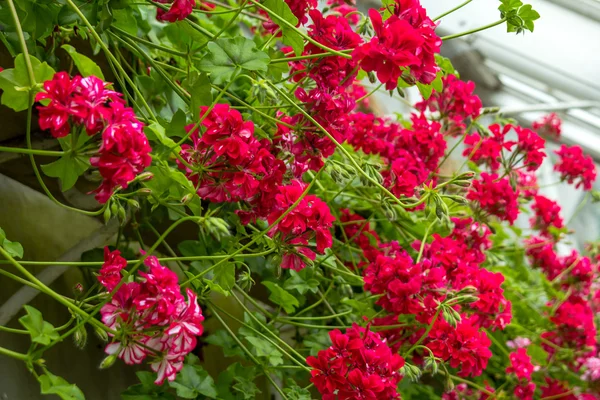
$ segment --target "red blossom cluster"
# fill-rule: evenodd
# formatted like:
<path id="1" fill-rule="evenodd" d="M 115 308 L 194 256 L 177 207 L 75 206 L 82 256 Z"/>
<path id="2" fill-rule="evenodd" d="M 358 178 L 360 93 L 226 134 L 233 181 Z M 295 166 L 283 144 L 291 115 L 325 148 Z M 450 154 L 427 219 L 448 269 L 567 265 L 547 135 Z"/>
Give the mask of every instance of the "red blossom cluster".
<path id="1" fill-rule="evenodd" d="M 413 345 L 422 335 L 426 335 L 422 343 L 454 368 L 459 367 L 461 376 L 476 376 L 481 374 L 491 356 L 490 342 L 482 328 L 503 329 L 511 320 L 511 306 L 504 296 L 501 286 L 504 280 L 503 274 L 490 272 L 480 266 L 485 260 L 484 251 L 491 246 L 489 229 L 469 219 L 454 219 L 455 228 L 449 237 L 433 236 L 433 242 L 423 245 L 422 261 L 415 263 L 410 255 L 396 243 L 378 244 L 380 251 L 370 250 L 364 254 L 369 256 L 369 262 L 364 271 L 365 289 L 374 294 L 383 294 L 376 302 L 394 316 L 412 314 L 421 325 L 434 324 L 428 334 L 417 326 L 385 331 L 385 335 L 399 347 L 403 344 Z M 442 302 L 447 302 L 458 316 L 452 325 L 439 315 Z M 394 325 L 395 316 L 375 321 L 379 325 Z M 421 243 L 415 242 L 414 249 L 420 249 Z"/>
<path id="2" fill-rule="evenodd" d="M 557 203 L 542 195 L 534 195 L 534 202 L 532 208 L 535 214 L 530 220 L 530 223 L 533 229 L 539 230 L 544 235 L 550 235 L 549 231 L 550 227 L 560 230 L 564 227 L 563 221 L 560 215 L 561 211 L 561 207 Z"/>
<path id="3" fill-rule="evenodd" d="M 536 385 L 532 381 L 532 375 L 539 367 L 536 368 L 531 362 L 531 358 L 527 353 L 526 348 L 520 348 L 510 354 L 509 358 L 511 365 L 506 368 L 506 373 L 515 375 L 519 382 L 514 391 L 516 398 L 524 400 L 533 400 L 533 396 L 535 391 Z"/>
<path id="4" fill-rule="evenodd" d="M 350 24 L 355 25 L 360 21 L 360 15 L 356 7 L 356 0 L 348 0 L 348 2 L 341 0 L 327 0 L 327 5 L 331 8 L 331 12 L 338 13 L 346 18 Z"/>
<path id="5" fill-rule="evenodd" d="M 136 117 L 133 109 L 127 107 L 120 94 L 107 88 L 110 84 L 94 76 L 82 77 L 77 75 L 71 79 L 66 72 L 58 72 L 52 79 L 44 82 L 44 91 L 37 94 L 36 99 L 44 104 L 39 107 L 39 124 L 42 129 L 49 130 L 54 137 L 59 138 L 69 135 L 74 127 L 83 127 L 89 137 L 101 132 L 101 144 L 97 154 L 90 159 L 91 166 L 97 167 L 104 180 L 96 191 L 96 199 L 102 203 L 107 202 L 116 188 L 127 188 L 128 184 L 151 163 L 150 152 L 151 148 L 143 131 L 144 126 Z"/>
<path id="6" fill-rule="evenodd" d="M 194 145 L 182 144 L 181 156 L 186 163 L 178 162 L 179 167 L 185 170 L 187 176 L 194 184 L 200 197 L 215 202 L 253 201 L 262 191 L 273 193 L 282 179 L 284 167 L 269 151 L 270 143 L 266 141 L 258 141 L 254 135 L 254 124 L 250 121 L 244 121 L 238 111 L 230 108 L 229 104 L 218 104 L 209 112 L 206 106 L 201 107 L 202 134 L 196 124 L 191 124 L 186 128 Z"/>
<path id="7" fill-rule="evenodd" d="M 404 72 L 410 72 L 413 77 L 405 76 L 408 80 L 413 79 L 425 84 L 429 84 L 434 80 L 439 69 L 435 61 L 435 54 L 439 53 L 442 42 L 435 32 L 436 25 L 428 16 L 418 0 L 396 0 L 386 8 L 393 14 L 384 21 L 380 12 L 374 9 L 369 10 L 369 15 L 376 35 L 369 41 L 356 48 L 353 55 L 359 62 L 362 69 L 368 72 L 376 72 L 379 82 L 386 84 L 386 89 L 391 90 L 395 89 Z"/>
<path id="8" fill-rule="evenodd" d="M 267 140 L 258 141 L 254 135 L 254 122 L 243 120 L 241 114 L 226 104 L 218 104 L 209 112 L 206 106 L 201 107 L 202 126 L 204 131 L 201 135 L 195 123 L 186 127 L 194 145 L 182 145 L 181 156 L 185 162 L 178 162 L 179 167 L 185 171 L 187 176 L 194 184 L 200 197 L 215 202 L 244 202 L 249 206 L 249 210 L 239 210 L 238 214 L 245 225 L 256 218 L 266 218 L 270 224 L 274 224 L 301 196 L 306 186 L 298 180 L 292 180 L 286 185 L 287 168 L 284 162 L 277 157 L 281 155 L 281 149 Z M 298 205 L 278 222 L 269 233 L 272 236 L 278 235 L 283 247 L 282 268 L 300 270 L 306 266 L 308 260 L 314 260 L 316 256 L 311 243 L 315 240 L 317 252 L 322 253 L 332 245 L 331 227 L 334 220 L 326 203 L 313 195 L 308 195 L 302 199 Z"/>
<path id="9" fill-rule="evenodd" d="M 518 202 L 519 192 L 512 187 L 508 178 L 502 178 L 495 173 L 491 174 L 482 171 L 479 179 L 474 180 L 471 188 L 467 194 L 467 199 L 473 201 L 477 206 L 480 211 L 497 217 L 501 220 L 507 221 L 512 225 L 516 219 L 519 213 Z"/>
<path id="10" fill-rule="evenodd" d="M 451 136 L 459 136 L 463 134 L 467 126 L 466 122 L 470 120 L 475 120 L 480 116 L 482 105 L 480 98 L 473 94 L 476 85 L 471 81 L 465 82 L 460 80 L 454 75 L 450 74 L 442 79 L 443 85 L 443 91 L 439 92 L 435 91 L 428 99 L 420 102 L 415 105 L 417 109 L 423 112 L 427 110 L 431 112 L 438 112 L 444 121 L 443 132 Z"/>
<path id="11" fill-rule="evenodd" d="M 117 251 L 110 252 L 105 248 L 105 261 L 98 277 L 99 282 L 110 292 L 116 292 L 109 302 L 102 307 L 100 312 L 104 324 L 118 333 L 110 336 L 114 339 L 105 347 L 105 352 L 110 355 L 116 355 L 128 365 L 140 364 L 146 358 L 150 358 L 150 368 L 158 374 L 155 383 L 159 385 L 166 379 L 172 382 L 183 367 L 184 357 L 196 347 L 198 337 L 203 331 L 202 323 L 204 319 L 195 294 L 186 288 L 187 302 L 181 292 L 176 274 L 160 264 L 156 257 L 150 256 L 144 262 L 150 272 L 139 272 L 140 280 L 124 283 L 116 289 L 121 278 L 120 271 L 126 266 L 126 262 Z"/>
<path id="12" fill-rule="evenodd" d="M 585 155 L 580 146 L 573 146 L 569 147 L 563 144 L 560 149 L 554 152 L 560 157 L 558 163 L 554 165 L 554 170 L 560 173 L 561 179 L 566 181 L 571 184 L 575 183 L 576 188 L 583 186 L 583 189 L 587 191 L 591 190 L 597 176 L 596 169 L 593 159 L 589 155 Z"/>
<path id="13" fill-rule="evenodd" d="M 280 192 L 276 197 L 277 205 L 267 218 L 269 225 L 275 224 L 269 233 L 271 237 L 278 235 L 280 241 L 284 247 L 283 258 L 281 267 L 298 271 L 304 268 L 307 263 L 305 259 L 314 260 L 316 256 L 309 243 L 314 240 L 317 252 L 323 254 L 326 248 L 330 248 L 332 244 L 332 236 L 330 230 L 335 219 L 331 214 L 327 204 L 314 195 L 306 195 L 295 208 L 284 216 L 283 215 L 301 196 L 306 186 L 299 181 L 293 180 L 290 185 L 279 187 Z"/>
<path id="14" fill-rule="evenodd" d="M 403 358 L 393 352 L 379 334 L 354 324 L 352 328 L 347 329 L 345 334 L 337 329 L 329 332 L 332 346 L 325 350 L 319 351 L 317 357 L 309 356 L 305 362 L 313 368 L 311 381 L 319 391 L 325 400 L 359 400 L 398 399 L 397 386 L 402 377 L 398 371 L 404 364 Z"/>
<path id="15" fill-rule="evenodd" d="M 540 167 L 546 155 L 544 151 L 545 141 L 538 134 L 531 130 L 519 126 L 515 126 L 508 124 L 502 127 L 498 124 L 493 124 L 489 126 L 490 136 L 482 138 L 479 133 L 475 133 L 467 135 L 464 142 L 466 146 L 463 155 L 468 156 L 470 160 L 480 165 L 485 164 L 493 171 L 497 171 L 505 160 L 508 160 L 510 164 L 505 164 L 504 167 L 512 167 L 519 162 L 522 161 L 527 171 L 535 171 Z M 516 142 L 506 140 L 506 136 L 512 129 L 516 132 L 518 140 Z M 511 152 L 516 145 L 515 151 L 509 156 L 502 151 Z"/>
<path id="16" fill-rule="evenodd" d="M 548 135 L 553 137 L 557 139 L 560 137 L 562 130 L 562 122 L 556 113 L 550 113 L 532 123 L 532 128 L 542 134 Z"/>
<path id="17" fill-rule="evenodd" d="M 157 20 L 161 21 L 172 22 L 183 20 L 191 14 L 196 3 L 196 0 L 157 0 L 158 3 L 165 4 L 170 4 L 170 8 L 167 10 L 165 10 L 160 7 L 157 8 Z"/>
<path id="18" fill-rule="evenodd" d="M 437 169 L 439 162 L 444 154 L 447 144 L 440 132 L 440 123 L 428 121 L 423 114 L 411 114 L 412 125 L 410 129 L 403 128 L 400 124 L 390 122 L 383 118 L 375 118 L 372 114 L 354 113 L 349 116 L 352 123 L 348 138 L 348 142 L 358 149 L 368 154 L 376 154 L 382 156 L 385 167 L 382 173 L 384 183 L 396 197 L 405 196 L 409 197 L 414 195 L 417 188 L 423 184 Z"/>
<path id="19" fill-rule="evenodd" d="M 442 400 L 485 400 L 490 399 L 490 395 L 484 392 L 470 388 L 466 383 L 461 383 L 456 385 L 454 389 L 442 395 Z M 494 393 L 494 390 L 486 381 L 485 386 L 486 391 L 490 393 Z"/>

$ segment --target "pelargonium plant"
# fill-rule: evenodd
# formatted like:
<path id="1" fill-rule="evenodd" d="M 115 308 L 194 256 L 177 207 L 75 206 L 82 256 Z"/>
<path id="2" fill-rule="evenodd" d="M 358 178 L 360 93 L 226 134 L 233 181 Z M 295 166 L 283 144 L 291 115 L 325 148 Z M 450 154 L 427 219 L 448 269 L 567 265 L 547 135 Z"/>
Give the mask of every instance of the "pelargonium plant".
<path id="1" fill-rule="evenodd" d="M 25 147 L 0 147 L 1 152 L 28 154 L 37 183 L 57 206 L 101 219 L 114 228 L 115 239 L 72 264 L 88 270 L 74 294 L 56 292 L 28 270 L 27 251 L 0 231 L 0 254 L 21 276 L 0 269 L 2 275 L 37 289 L 70 311 L 71 319 L 57 328 L 30 305 L 19 320 L 24 329 L 0 327 L 0 331 L 30 335 L 32 344 L 26 353 L 0 346 L 0 355 L 22 361 L 40 383 L 41 393 L 67 399 L 84 399 L 81 389 L 54 374 L 43 353 L 71 335 L 82 349 L 89 330 L 104 341 L 105 358 L 98 368 L 127 368 L 138 364 L 140 382 L 122 388 L 123 398 L 306 399 L 599 399 L 600 363 L 596 323 L 600 297 L 598 245 L 590 245 L 586 254 L 568 248 L 571 232 L 559 203 L 542 192 L 535 176 L 543 163 L 553 162 L 557 180 L 599 197 L 592 189 L 597 175 L 594 162 L 578 145 L 550 151 L 545 140 L 558 140 L 562 129 L 559 115 L 550 114 L 529 127 L 504 117 L 497 107 L 484 108 L 473 82 L 464 81 L 440 52 L 446 41 L 504 23 L 509 32 L 532 31 L 539 14 L 519 0 L 500 0 L 500 21 L 471 31 L 440 38 L 438 30 L 447 14 L 459 11 L 468 1 L 436 19 L 416 0 L 387 0 L 369 10 L 351 0 L 255 0 L 59 1 L 37 2 L 33 11 L 21 0 L 8 0 L 0 6 L 3 43 L 15 60 L 0 73 L 3 106 L 26 112 Z M 376 113 L 377 95 L 403 96 L 413 88 L 420 95 L 407 114 L 390 117 Z M 92 212 L 71 205 L 47 181 L 56 179 L 62 192 L 78 186 L 98 203 Z M 227 367 L 220 369 L 202 356 L 207 345 L 218 351 Z M 34 149 L 32 135 L 37 128 L 57 149 Z M 56 158 L 38 169 L 36 156 Z M 51 269 L 60 262 L 37 261 Z M 30 13 L 45 13 L 45 18 L 31 19 Z"/>

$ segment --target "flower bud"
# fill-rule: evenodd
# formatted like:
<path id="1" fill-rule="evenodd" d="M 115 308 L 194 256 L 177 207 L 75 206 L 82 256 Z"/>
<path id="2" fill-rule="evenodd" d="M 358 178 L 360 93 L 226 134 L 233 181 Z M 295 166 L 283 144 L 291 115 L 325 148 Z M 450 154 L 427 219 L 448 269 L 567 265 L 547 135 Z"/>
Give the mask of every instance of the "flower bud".
<path id="1" fill-rule="evenodd" d="M 112 215 L 117 215 L 119 211 L 119 207 L 118 203 L 113 201 L 111 204 L 110 209 L 111 216 Z"/>
<path id="2" fill-rule="evenodd" d="M 150 172 L 145 172 L 139 175 L 138 175 L 137 179 L 140 181 L 147 181 L 153 178 L 154 176 L 154 174 Z"/>
<path id="3" fill-rule="evenodd" d="M 82 284 L 80 283 L 78 283 L 73 286 L 72 291 L 75 297 L 78 297 L 82 295 L 84 291 L 84 288 Z"/>
<path id="4" fill-rule="evenodd" d="M 99 339 L 104 342 L 107 342 L 108 340 L 108 336 L 106 331 L 105 330 L 98 327 L 94 327 L 94 332 Z"/>
<path id="5" fill-rule="evenodd" d="M 128 199 L 127 202 L 129 205 L 139 210 L 140 206 L 139 202 L 133 199 Z"/>
<path id="6" fill-rule="evenodd" d="M 79 328 L 74 332 L 73 337 L 73 339 L 75 344 L 79 349 L 83 349 L 85 346 L 87 342 L 87 331 L 84 324 L 83 326 L 83 324 L 79 326 Z"/>
<path id="7" fill-rule="evenodd" d="M 118 218 L 121 224 L 124 224 L 126 221 L 126 212 L 124 208 L 123 207 L 119 207 L 118 212 Z"/>
<path id="8" fill-rule="evenodd" d="M 136 194 L 137 194 L 141 196 L 148 196 L 152 194 L 152 190 L 149 188 L 142 188 L 138 190 L 137 189 Z"/>
<path id="9" fill-rule="evenodd" d="M 193 194 L 189 193 L 182 197 L 181 201 L 182 205 L 187 205 L 193 198 Z"/>
<path id="10" fill-rule="evenodd" d="M 468 285 L 461 289 L 457 294 L 457 295 L 466 294 L 475 294 L 478 292 L 477 288 L 471 285 Z"/>
<path id="11" fill-rule="evenodd" d="M 101 362 L 100 367 L 100 369 L 106 369 L 110 367 L 114 364 L 117 359 L 117 355 L 115 354 L 113 354 L 108 356 Z"/>
<path id="12" fill-rule="evenodd" d="M 103 216 L 105 224 L 107 224 L 111 218 L 112 214 L 111 215 L 111 211 L 109 207 L 107 207 L 104 212 Z"/>
<path id="13" fill-rule="evenodd" d="M 456 179 L 459 180 L 470 180 L 474 178 L 476 174 L 470 170 L 459 175 Z"/>
<path id="14" fill-rule="evenodd" d="M 368 75 L 369 82 L 373 84 L 377 82 L 377 78 L 374 72 L 370 71 L 367 75 Z"/>

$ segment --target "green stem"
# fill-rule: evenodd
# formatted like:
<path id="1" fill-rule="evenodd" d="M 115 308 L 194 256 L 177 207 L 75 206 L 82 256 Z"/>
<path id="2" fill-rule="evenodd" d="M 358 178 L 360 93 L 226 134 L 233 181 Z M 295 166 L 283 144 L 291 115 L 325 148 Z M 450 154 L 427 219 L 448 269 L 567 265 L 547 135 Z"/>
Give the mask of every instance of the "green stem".
<path id="1" fill-rule="evenodd" d="M 28 335 L 29 333 L 28 331 L 19 329 L 11 328 L 3 326 L 0 326 L 0 331 L 11 333 Z"/>
<path id="2" fill-rule="evenodd" d="M 9 147 L 0 146 L 0 152 L 12 153 L 25 154 L 31 154 L 45 156 L 49 156 L 60 157 L 66 154 L 65 152 L 61 151 L 52 151 L 32 149 Z"/>
<path id="3" fill-rule="evenodd" d="M 322 132 L 335 144 L 336 148 L 340 150 L 343 155 L 347 157 L 358 173 L 359 173 L 368 181 L 381 190 L 395 202 L 403 208 L 411 208 L 402 202 L 386 188 L 375 179 L 367 174 L 358 164 L 352 155 L 318 122 L 301 107 L 294 103 L 292 99 L 278 87 L 268 81 L 267 81 L 272 88 L 276 91 L 289 103 L 296 106 L 294 107 L 316 127 Z M 264 76 L 258 75 L 262 78 L 265 79 Z"/>
<path id="4" fill-rule="evenodd" d="M 167 53 L 181 57 L 187 57 L 188 53 L 183 52 L 163 46 L 130 34 L 116 26 L 113 25 L 109 28 L 118 32 L 129 39 L 134 40 L 145 45 Z"/>
<path id="5" fill-rule="evenodd" d="M 576 391 L 573 389 L 569 390 L 569 391 L 558 394 L 545 397 L 544 397 L 539 400 L 553 400 L 562 398 L 570 395 L 574 393 Z"/>
<path id="6" fill-rule="evenodd" d="M 335 54 L 322 53 L 318 53 L 320 54 L 314 54 L 299 56 L 281 58 L 271 59 L 270 64 L 298 61 L 314 59 L 321 59 L 325 57 L 335 56 L 333 55 Z M 348 54 L 352 52 L 352 50 L 341 50 L 340 52 L 344 53 L 348 53 Z"/>
<path id="7" fill-rule="evenodd" d="M 426 329 L 426 330 L 423 334 L 413 346 L 407 351 L 406 355 L 408 355 L 412 353 L 422 342 L 428 335 L 436 321 L 439 315 L 442 308 L 441 303 L 437 308 L 436 312 L 433 317 L 431 322 Z"/>
<path id="8" fill-rule="evenodd" d="M 459 382 L 464 383 L 470 386 L 479 390 L 489 396 L 494 396 L 494 393 L 481 386 L 470 381 L 453 375 L 447 374 L 451 378 L 449 379 L 455 380 Z"/>
<path id="9" fill-rule="evenodd" d="M 273 345 L 299 367 L 304 369 L 310 373 L 310 369 L 300 361 L 294 357 L 293 357 L 285 350 L 274 341 L 261 332 L 250 325 L 239 319 L 235 317 L 231 314 L 223 309 L 217 306 L 214 303 L 210 302 L 208 303 L 214 308 L 228 316 L 230 318 L 237 322 L 247 329 L 249 329 L 262 337 Z M 273 336 L 281 342 L 287 345 L 288 344 L 276 335 L 274 333 Z M 271 332 L 268 328 L 261 323 L 266 331 Z M 300 358 L 300 360 L 305 360 L 301 355 L 297 354 Z"/>
<path id="10" fill-rule="evenodd" d="M 0 255 L 10 261 L 15 268 L 29 280 L 37 285 L 39 290 L 51 297 L 74 312 L 85 318 L 89 317 L 89 314 L 84 311 L 74 304 L 55 292 L 38 279 L 18 262 L 6 251 L 0 246 Z M 111 329 L 107 327 L 100 321 L 93 319 L 89 323 L 114 334 L 115 332 Z"/>
<path id="11" fill-rule="evenodd" d="M 474 0 L 466 0 L 465 2 L 440 15 L 433 19 L 434 22 L 458 10 L 472 2 Z"/>
<path id="12" fill-rule="evenodd" d="M 281 318 L 280 319 L 302 320 L 325 320 L 334 318 L 348 315 L 354 312 L 352 311 L 354 310 L 349 310 L 344 312 L 325 316 L 311 317 L 300 317 L 292 316 Z"/>
<path id="13" fill-rule="evenodd" d="M 332 49 L 320 43 L 309 36 L 300 30 L 295 26 L 271 10 L 255 0 L 248 0 L 257 7 L 266 12 L 273 18 L 279 21 L 290 29 L 294 30 L 294 31 L 312 44 L 332 54 L 348 59 L 352 59 L 352 56 L 348 54 Z"/>
<path id="14" fill-rule="evenodd" d="M 292 354 L 300 360 L 304 360 L 304 357 L 297 352 L 296 350 L 283 340 L 276 334 L 266 327 L 245 305 L 234 293 L 231 294 L 244 310 L 253 320 L 253 321 L 259 325 L 264 326 L 266 332 L 267 332 L 274 338 L 286 346 Z M 292 356 L 290 359 L 295 360 Z"/>
<path id="15" fill-rule="evenodd" d="M 65 0 L 69 7 L 74 11 L 87 27 L 91 34 L 103 50 L 109 60 L 113 61 L 115 67 L 118 69 L 139 98 L 151 119 L 158 122 L 155 115 L 142 94 L 116 58 L 110 51 L 110 50 L 85 16 L 72 0 Z"/>
<path id="16" fill-rule="evenodd" d="M 231 329 L 224 321 L 220 315 L 214 309 L 213 311 L 214 316 L 218 319 L 222 326 L 226 329 L 229 334 L 240 347 L 248 356 L 252 362 L 256 365 L 261 367 L 265 373 L 265 375 L 273 386 L 278 390 L 283 398 L 287 400 L 287 397 L 270 376 L 266 371 L 264 367 L 254 356 Z"/>
<path id="17" fill-rule="evenodd" d="M 3 355 L 11 357 L 19 360 L 26 361 L 26 362 L 30 360 L 30 358 L 28 355 L 21 353 L 15 352 L 11 350 L 1 347 L 0 348 L 0 355 Z"/>
<path id="18" fill-rule="evenodd" d="M 426 230 L 424 234 L 424 236 L 421 242 L 418 255 L 416 261 L 417 265 L 420 262 L 424 251 L 425 244 L 426 244 L 429 233 L 433 227 L 437 222 L 438 221 L 435 221 L 429 225 Z"/>
<path id="19" fill-rule="evenodd" d="M 164 81 L 185 103 L 189 105 L 192 96 L 187 93 L 173 81 L 172 77 L 171 77 L 165 72 L 163 68 L 159 67 L 155 61 L 148 55 L 134 42 L 130 39 L 126 38 L 122 38 L 112 32 L 108 31 L 108 33 L 131 51 L 135 52 L 144 59 L 154 68 Z"/>
<path id="20" fill-rule="evenodd" d="M 220 261 L 198 274 L 184 282 L 182 286 L 186 285 L 195 280 L 200 278 L 226 262 L 230 259 L 248 248 L 269 232 L 274 227 L 290 213 L 296 208 L 308 193 L 317 180 L 320 173 L 324 170 L 325 166 L 316 174 L 315 177 L 295 202 L 271 224 L 264 230 L 254 236 L 254 238 L 245 245 L 233 253 L 228 255 Z"/>
<path id="21" fill-rule="evenodd" d="M 507 21 L 506 17 L 501 19 L 491 24 L 490 24 L 474 29 L 460 33 L 442 37 L 441 40 L 445 41 L 457 38 L 468 35 L 488 29 L 494 27 L 503 23 Z"/>
<path id="22" fill-rule="evenodd" d="M 36 80 L 32 64 L 29 55 L 24 35 L 17 11 L 14 4 L 13 0 L 8 0 L 8 5 L 14 21 L 16 30 L 25 60 L 26 68 L 28 73 L 30 88 L 30 92 L 34 85 L 36 85 Z M 28 104 L 32 105 L 31 98 Z"/>
<path id="23" fill-rule="evenodd" d="M 92 267 L 104 265 L 104 261 L 90 262 L 72 262 L 50 261 L 22 261 L 20 265 L 41 266 L 75 266 Z M 161 262 L 193 261 L 210 260 L 220 260 L 229 257 L 228 255 L 214 255 L 212 256 L 195 256 L 173 257 L 167 257 L 157 258 Z M 275 251 L 275 249 L 274 248 L 261 252 L 237 254 L 231 258 L 249 258 L 262 257 Z M 127 264 L 133 264 L 140 261 L 136 259 L 134 260 L 126 260 Z M 10 262 L 4 260 L 0 260 L 0 265 L 5 264 L 10 264 Z"/>

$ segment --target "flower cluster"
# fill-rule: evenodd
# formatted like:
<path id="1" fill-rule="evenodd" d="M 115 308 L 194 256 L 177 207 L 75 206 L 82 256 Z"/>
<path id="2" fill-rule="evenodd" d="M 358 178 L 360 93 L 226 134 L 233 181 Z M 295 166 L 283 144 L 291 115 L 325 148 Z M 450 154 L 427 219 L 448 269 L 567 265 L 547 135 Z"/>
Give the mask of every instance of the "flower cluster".
<path id="1" fill-rule="evenodd" d="M 402 377 L 398 371 L 404 364 L 403 358 L 392 352 L 384 340 L 376 333 L 355 324 L 351 328 L 347 329 L 345 334 L 336 329 L 328 333 L 333 345 L 325 350 L 319 351 L 317 357 L 311 356 L 307 357 L 307 364 L 313 368 L 311 381 L 319 391 L 324 399 L 338 399 L 342 400 L 359 399 L 367 400 L 386 399 L 398 399 L 397 386 Z"/>
<path id="2" fill-rule="evenodd" d="M 532 128 L 542 134 L 548 135 L 553 137 L 557 139 L 560 137 L 562 130 L 562 122 L 556 113 L 551 113 L 537 120 L 532 123 Z"/>
<path id="3" fill-rule="evenodd" d="M 279 235 L 280 241 L 285 248 L 281 267 L 298 271 L 306 267 L 306 259 L 314 260 L 316 256 L 315 252 L 310 248 L 309 241 L 315 240 L 317 252 L 323 254 L 326 248 L 332 247 L 332 237 L 330 229 L 335 218 L 331 214 L 327 204 L 314 195 L 308 195 L 301 199 L 297 206 L 284 216 L 287 210 L 302 197 L 305 185 L 295 180 L 289 185 L 279 187 L 280 192 L 276 197 L 277 206 L 267 218 L 269 225 L 275 224 L 269 234 L 271 236 Z"/>
<path id="4" fill-rule="evenodd" d="M 38 107 L 40 128 L 49 130 L 54 137 L 59 138 L 69 134 L 73 127 L 82 126 L 90 137 L 101 132 L 101 145 L 97 154 L 90 159 L 91 166 L 97 167 L 103 179 L 101 186 L 96 190 L 96 199 L 102 203 L 106 203 L 116 188 L 127 188 L 128 184 L 151 163 L 150 152 L 151 148 L 143 131 L 144 126 L 136 117 L 132 108 L 126 106 L 120 94 L 108 88 L 109 84 L 94 76 L 70 78 L 66 72 L 58 72 L 52 79 L 44 83 L 44 91 L 36 95 L 36 100 L 45 104 Z"/>
<path id="5" fill-rule="evenodd" d="M 497 171 L 504 160 L 508 160 L 509 164 L 505 165 L 506 169 L 515 167 L 521 159 L 527 171 L 535 171 L 540 167 L 546 155 L 544 151 L 545 141 L 538 134 L 531 130 L 519 126 L 515 126 L 508 124 L 502 127 L 498 124 L 492 124 L 489 127 L 490 136 L 482 138 L 478 133 L 469 134 L 465 139 L 465 145 L 467 145 L 463 153 L 464 156 L 468 156 L 472 161 L 478 164 L 486 164 L 493 171 Z M 510 141 L 506 140 L 506 136 L 513 128 L 517 135 L 517 141 Z M 504 155 L 503 151 L 511 152 L 516 145 L 516 148 L 510 157 Z M 522 156 L 519 161 L 518 156 Z"/>
<path id="6" fill-rule="evenodd" d="M 542 195 L 536 195 L 534 197 L 534 201 L 532 208 L 535 214 L 530 220 L 532 228 L 538 230 L 543 234 L 548 235 L 551 227 L 559 230 L 564 227 L 562 218 L 560 217 L 561 207 L 555 202 Z"/>
<path id="7" fill-rule="evenodd" d="M 160 7 L 157 8 L 157 20 L 161 21 L 172 22 L 183 20 L 189 16 L 192 12 L 194 7 L 196 4 L 196 0 L 157 0 L 158 3 L 165 4 L 170 4 L 170 8 L 166 11 Z"/>
<path id="8" fill-rule="evenodd" d="M 433 324 L 431 331 L 424 337 L 423 344 L 432 350 L 434 354 L 454 367 L 461 367 L 460 376 L 476 376 L 481 374 L 491 356 L 489 340 L 481 328 L 503 329 L 511 320 L 511 305 L 504 297 L 501 285 L 504 280 L 502 274 L 490 272 L 480 266 L 485 260 L 484 251 L 491 246 L 489 229 L 470 220 L 455 219 L 455 228 L 451 235 L 444 238 L 434 234 L 432 243 L 423 245 L 422 261 L 415 263 L 408 253 L 395 243 L 379 244 L 380 252 L 372 250 L 364 253 L 371 259 L 364 271 L 365 290 L 375 294 L 384 294 L 376 302 L 392 315 L 412 315 L 423 325 Z M 393 336 L 398 344 L 414 344 L 424 332 L 407 327 L 401 336 L 394 332 L 385 333 Z M 446 321 L 447 315 L 440 316 L 440 303 L 449 303 L 457 316 L 451 318 L 452 324 Z M 388 320 L 380 320 L 376 324 L 389 325 Z M 421 248 L 420 242 L 414 242 L 414 248 Z"/>
<path id="9" fill-rule="evenodd" d="M 278 168 L 281 164 L 276 161 L 268 149 L 268 144 L 258 141 L 254 135 L 254 124 L 250 121 L 244 121 L 238 111 L 230 108 L 229 104 L 218 104 L 209 112 L 206 106 L 200 107 L 203 131 L 201 135 L 196 124 L 191 124 L 186 128 L 194 145 L 182 144 L 181 156 L 185 163 L 179 161 L 178 166 L 185 170 L 187 176 L 194 184 L 200 197 L 215 202 L 252 201 L 262 191 L 272 191 L 272 181 L 279 182 L 282 174 Z"/>
<path id="10" fill-rule="evenodd" d="M 501 178 L 496 174 L 490 174 L 483 172 L 477 180 L 473 181 L 473 185 L 467 194 L 467 199 L 473 201 L 479 208 L 483 212 L 497 217 L 501 220 L 505 220 L 512 224 L 516 219 L 519 213 L 518 203 L 519 191 L 513 189 L 508 178 Z"/>
<path id="11" fill-rule="evenodd" d="M 596 169 L 593 160 L 590 156 L 584 154 L 581 146 L 573 146 L 569 147 L 563 144 L 560 149 L 554 152 L 559 156 L 559 162 L 554 167 L 555 171 L 559 172 L 562 179 L 571 184 L 575 183 L 576 188 L 583 186 L 584 190 L 588 191 L 592 189 L 592 186 L 596 179 Z"/>
<path id="12" fill-rule="evenodd" d="M 416 189 L 426 181 L 432 172 L 436 172 L 439 162 L 444 154 L 447 144 L 440 132 L 440 123 L 428 121 L 423 114 L 411 114 L 412 125 L 410 129 L 404 128 L 398 124 L 390 122 L 382 118 L 377 118 L 369 114 L 355 113 L 350 116 L 352 122 L 348 142 L 356 148 L 368 154 L 376 154 L 382 157 L 386 167 L 382 172 L 384 183 L 395 196 L 413 196 Z"/>
<path id="13" fill-rule="evenodd" d="M 418 103 L 415 106 L 418 110 L 423 111 L 438 112 L 443 119 L 444 123 L 443 132 L 451 136 L 459 136 L 463 134 L 467 126 L 465 121 L 477 119 L 480 116 L 482 105 L 480 98 L 473 94 L 476 85 L 471 81 L 465 82 L 460 80 L 454 75 L 450 74 L 442 79 L 443 85 L 443 91 L 439 92 L 434 92 L 429 98 Z"/>
<path id="14" fill-rule="evenodd" d="M 118 283 L 121 279 L 120 272 L 126 263 L 118 251 L 110 252 L 105 248 L 105 262 L 98 277 L 99 282 L 110 292 L 117 290 L 111 300 L 101 308 L 101 318 L 105 325 L 117 333 L 106 347 L 105 352 L 110 355 L 116 355 L 128 365 L 141 364 L 146 357 L 150 358 L 150 368 L 157 373 L 156 384 L 161 385 L 165 380 L 173 381 L 183 366 L 184 357 L 196 347 L 197 337 L 203 333 L 203 316 L 195 295 L 190 289 L 186 290 L 187 302 L 181 293 L 176 274 L 160 264 L 156 257 L 147 257 L 144 263 L 149 268 L 149 272 L 139 272 L 141 280 L 125 283 L 117 288 Z"/>
<path id="15" fill-rule="evenodd" d="M 506 373 L 515 375 L 519 381 L 519 382 L 514 391 L 516 398 L 526 400 L 533 400 L 533 396 L 536 386 L 532 381 L 532 373 L 540 368 L 534 366 L 531 361 L 531 357 L 527 353 L 526 348 L 520 348 L 510 354 L 509 358 L 511 365 L 506 368 Z"/>
<path id="16" fill-rule="evenodd" d="M 429 84 L 434 80 L 439 69 L 436 64 L 434 55 L 439 52 L 441 45 L 441 40 L 435 32 L 436 25 L 426 14 L 425 10 L 420 4 L 418 0 L 396 0 L 390 7 L 393 13 L 387 20 L 383 21 L 380 12 L 374 9 L 369 10 L 369 15 L 376 35 L 368 42 L 356 48 L 353 55 L 360 63 L 361 68 L 368 72 L 375 71 L 380 82 L 386 84 L 386 89 L 391 90 L 396 88 L 404 70 L 408 68 L 415 79 L 422 83 Z"/>

